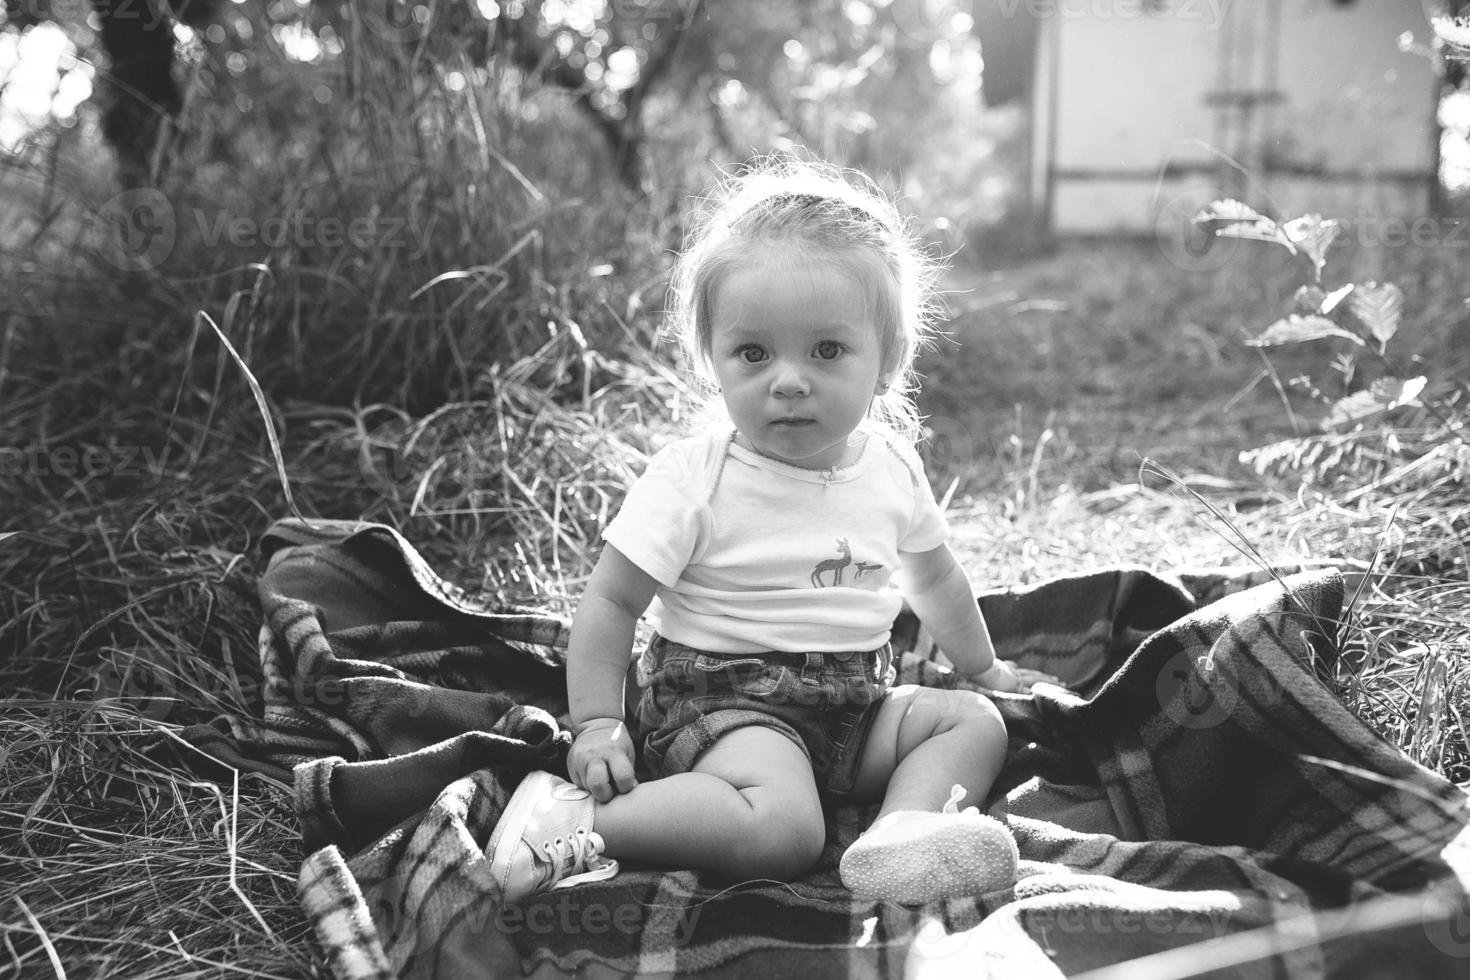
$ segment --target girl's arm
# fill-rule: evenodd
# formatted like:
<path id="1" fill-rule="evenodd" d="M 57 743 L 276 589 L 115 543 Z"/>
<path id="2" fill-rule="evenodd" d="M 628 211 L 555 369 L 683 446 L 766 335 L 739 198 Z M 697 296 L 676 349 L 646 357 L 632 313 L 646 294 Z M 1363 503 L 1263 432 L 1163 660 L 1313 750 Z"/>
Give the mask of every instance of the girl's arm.
<path id="1" fill-rule="evenodd" d="M 989 688 L 1004 691 L 1016 691 L 1021 684 L 1010 665 L 996 659 L 991 638 L 964 570 L 946 543 L 929 551 L 902 553 L 901 581 L 907 600 L 940 649 L 960 673 Z"/>
<path id="2" fill-rule="evenodd" d="M 574 616 L 567 658 L 568 700 L 573 733 L 577 737 L 567 763 L 573 781 L 592 792 L 601 803 L 633 788 L 633 746 L 624 722 L 624 688 L 638 618 L 647 607 L 657 589 L 657 582 L 610 544 L 604 547 Z"/>

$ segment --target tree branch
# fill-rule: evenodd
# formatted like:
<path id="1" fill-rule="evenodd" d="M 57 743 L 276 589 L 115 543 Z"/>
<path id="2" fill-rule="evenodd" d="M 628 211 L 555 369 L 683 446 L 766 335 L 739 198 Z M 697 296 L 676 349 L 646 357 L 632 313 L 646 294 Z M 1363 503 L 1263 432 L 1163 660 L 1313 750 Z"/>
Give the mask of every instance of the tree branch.
<path id="1" fill-rule="evenodd" d="M 687 34 L 697 18 L 703 15 L 704 0 L 696 0 L 689 9 L 682 24 L 657 47 L 650 49 L 638 79 L 622 98 L 624 112 L 621 118 L 613 117 L 592 102 L 593 91 L 582 70 L 555 55 L 531 27 L 540 15 L 536 9 L 529 8 L 517 19 L 502 12 L 497 21 L 495 50 L 503 54 L 521 72 L 574 93 L 574 104 L 602 135 L 609 145 L 615 170 L 623 183 L 639 194 L 647 193 L 642 152 L 644 143 L 643 104 L 651 88 L 668 73 L 677 61 Z"/>

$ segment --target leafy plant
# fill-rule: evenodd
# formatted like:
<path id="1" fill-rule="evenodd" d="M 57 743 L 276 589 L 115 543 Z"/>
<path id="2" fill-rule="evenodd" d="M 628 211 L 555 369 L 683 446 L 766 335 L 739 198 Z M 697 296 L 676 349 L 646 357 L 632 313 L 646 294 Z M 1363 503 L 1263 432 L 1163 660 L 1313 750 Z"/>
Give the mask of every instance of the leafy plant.
<path id="1" fill-rule="evenodd" d="M 1421 407 L 1464 441 L 1467 437 L 1447 399 L 1427 396 L 1429 380 L 1424 374 L 1412 375 L 1387 349 L 1404 322 L 1405 296 L 1403 289 L 1393 282 L 1346 283 L 1327 291 L 1322 278 L 1327 252 L 1343 231 L 1340 222 L 1310 213 L 1284 221 L 1273 220 L 1237 200 L 1225 199 L 1213 202 L 1194 216 L 1193 222 L 1222 237 L 1261 241 L 1277 245 L 1311 265 L 1311 281 L 1295 290 L 1291 312 L 1267 326 L 1247 343 L 1264 349 L 1327 339 L 1344 342 L 1345 350 L 1332 362 L 1342 379 L 1342 393 L 1335 397 L 1325 394 L 1307 378 L 1292 379 L 1327 406 L 1321 424 L 1326 431 L 1340 431 L 1403 407 Z M 1351 390 L 1364 356 L 1375 359 L 1383 372 L 1363 388 Z"/>

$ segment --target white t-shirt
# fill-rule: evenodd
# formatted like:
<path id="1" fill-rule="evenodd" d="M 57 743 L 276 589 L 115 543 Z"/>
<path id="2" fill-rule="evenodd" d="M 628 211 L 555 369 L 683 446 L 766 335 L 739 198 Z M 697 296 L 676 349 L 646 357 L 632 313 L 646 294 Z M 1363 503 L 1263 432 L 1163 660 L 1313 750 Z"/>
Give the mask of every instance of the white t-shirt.
<path id="1" fill-rule="evenodd" d="M 740 654 L 766 651 L 833 652 L 876 649 L 886 642 L 903 600 L 891 580 L 903 552 L 927 552 L 947 540 L 948 528 L 913 449 L 878 431 L 865 429 L 866 441 L 858 461 L 834 471 L 807 470 L 767 458 L 732 442 L 727 430 L 681 440 L 661 450 L 629 492 L 616 518 L 604 529 L 603 538 L 660 584 L 649 615 L 658 631 L 671 640 L 711 652 Z"/>

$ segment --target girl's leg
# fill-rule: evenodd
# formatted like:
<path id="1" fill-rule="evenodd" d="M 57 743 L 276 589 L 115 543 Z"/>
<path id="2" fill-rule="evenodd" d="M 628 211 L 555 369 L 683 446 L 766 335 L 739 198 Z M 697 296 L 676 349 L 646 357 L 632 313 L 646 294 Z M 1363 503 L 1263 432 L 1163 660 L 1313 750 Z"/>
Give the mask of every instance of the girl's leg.
<path id="1" fill-rule="evenodd" d="M 712 871 L 734 879 L 771 878 L 787 880 L 808 870 L 818 859 L 825 842 L 825 824 L 811 766 L 802 750 L 775 729 L 754 725 L 733 729 L 700 755 L 692 771 L 645 782 L 603 804 L 596 804 L 593 825 L 605 843 L 607 856 Z"/>
<path id="2" fill-rule="evenodd" d="M 859 896 L 914 905 L 960 895 L 977 895 L 1014 885 L 1018 858 L 1015 841 L 1006 826 L 972 808 L 961 810 L 956 803 L 983 804 L 1003 764 L 1006 742 L 1004 724 L 991 700 L 973 692 L 904 687 L 895 689 L 881 706 L 866 743 L 854 790 L 862 799 L 884 799 L 878 818 L 844 854 L 839 869 L 843 882 Z"/>
<path id="3" fill-rule="evenodd" d="M 898 811 L 938 811 L 945 805 L 954 784 L 961 784 L 966 792 L 960 806 L 981 805 L 1003 766 L 1007 742 L 1004 723 L 992 700 L 975 692 L 904 685 L 893 689 L 881 704 L 868 736 L 854 787 L 854 796 L 862 800 L 883 800 L 878 819 Z"/>

